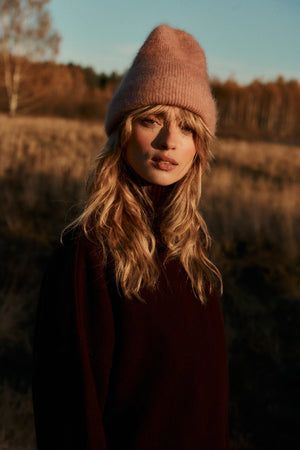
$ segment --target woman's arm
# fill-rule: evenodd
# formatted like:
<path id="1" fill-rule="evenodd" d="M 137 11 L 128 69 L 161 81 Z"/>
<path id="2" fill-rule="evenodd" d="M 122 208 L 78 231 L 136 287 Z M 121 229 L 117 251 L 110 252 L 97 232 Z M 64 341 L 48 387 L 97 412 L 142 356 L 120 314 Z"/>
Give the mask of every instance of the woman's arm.
<path id="1" fill-rule="evenodd" d="M 93 247 L 81 237 L 76 244 L 60 246 L 54 254 L 43 283 L 39 304 L 34 348 L 33 397 L 38 450 L 102 450 L 106 449 L 105 436 L 102 424 L 102 417 L 107 392 L 114 339 L 113 319 L 102 266 L 99 262 L 99 256 Z"/>

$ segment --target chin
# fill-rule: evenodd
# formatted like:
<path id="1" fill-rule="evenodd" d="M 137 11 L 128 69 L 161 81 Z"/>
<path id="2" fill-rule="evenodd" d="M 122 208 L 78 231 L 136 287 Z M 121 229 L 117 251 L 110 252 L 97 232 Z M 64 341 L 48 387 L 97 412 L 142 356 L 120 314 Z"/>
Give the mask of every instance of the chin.
<path id="1" fill-rule="evenodd" d="M 163 186 L 168 186 L 175 183 L 176 182 L 180 180 L 174 179 L 166 179 L 163 177 L 150 177 L 145 180 L 152 184 Z"/>
<path id="2" fill-rule="evenodd" d="M 174 184 L 176 181 L 173 180 L 168 182 L 167 181 L 155 182 L 152 183 L 160 186 L 168 186 Z"/>

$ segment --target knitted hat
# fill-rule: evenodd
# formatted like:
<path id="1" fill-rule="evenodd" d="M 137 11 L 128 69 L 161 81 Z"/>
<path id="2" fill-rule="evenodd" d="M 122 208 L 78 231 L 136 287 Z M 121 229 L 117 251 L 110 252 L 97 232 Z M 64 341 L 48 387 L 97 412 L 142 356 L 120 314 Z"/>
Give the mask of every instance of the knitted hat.
<path id="1" fill-rule="evenodd" d="M 183 30 L 175 29 L 167 25 L 160 25 L 151 32 L 135 58 L 132 65 L 124 77 L 110 103 L 107 111 L 105 127 L 107 135 L 111 134 L 114 128 L 130 110 L 143 106 L 161 104 L 181 107 L 199 115 L 212 133 L 216 130 L 216 106 L 210 89 L 207 75 L 205 54 L 200 46 L 192 36 Z"/>

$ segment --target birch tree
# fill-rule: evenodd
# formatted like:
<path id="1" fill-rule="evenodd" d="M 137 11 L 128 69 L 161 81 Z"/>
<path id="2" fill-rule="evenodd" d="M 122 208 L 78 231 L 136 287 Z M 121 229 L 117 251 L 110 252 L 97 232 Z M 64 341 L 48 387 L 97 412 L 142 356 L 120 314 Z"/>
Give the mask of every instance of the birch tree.
<path id="1" fill-rule="evenodd" d="M 26 71 L 31 61 L 52 60 L 57 54 L 59 49 L 60 37 L 56 31 L 52 29 L 50 13 L 45 9 L 50 0 L 0 0 L 0 56 L 2 59 L 3 75 L 3 79 L 8 102 L 9 112 L 11 116 L 15 116 L 19 103 L 22 81 L 26 76 Z"/>

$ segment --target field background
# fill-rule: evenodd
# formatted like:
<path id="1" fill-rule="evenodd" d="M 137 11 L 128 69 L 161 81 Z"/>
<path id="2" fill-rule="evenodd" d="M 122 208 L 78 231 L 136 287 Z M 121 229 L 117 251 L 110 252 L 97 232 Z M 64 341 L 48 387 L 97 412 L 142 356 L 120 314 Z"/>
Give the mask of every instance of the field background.
<path id="1" fill-rule="evenodd" d="M 215 145 L 215 159 L 204 181 L 202 209 L 213 237 L 214 259 L 224 276 L 224 294 L 222 298 L 229 355 L 231 390 L 230 414 L 232 450 L 297 449 L 300 439 L 297 412 L 299 405 L 299 339 L 300 299 L 299 286 L 300 264 L 300 213 L 299 202 L 300 162 L 300 145 L 228 139 L 222 138 Z M 93 159 L 105 140 L 103 125 L 92 121 L 41 117 L 21 117 L 9 118 L 3 114 L 0 118 L 0 239 L 1 256 L 0 277 L 0 450 L 35 450 L 35 444 L 30 386 L 31 374 L 32 337 L 40 282 L 49 256 L 63 226 L 75 216 L 84 197 L 85 182 Z"/>

